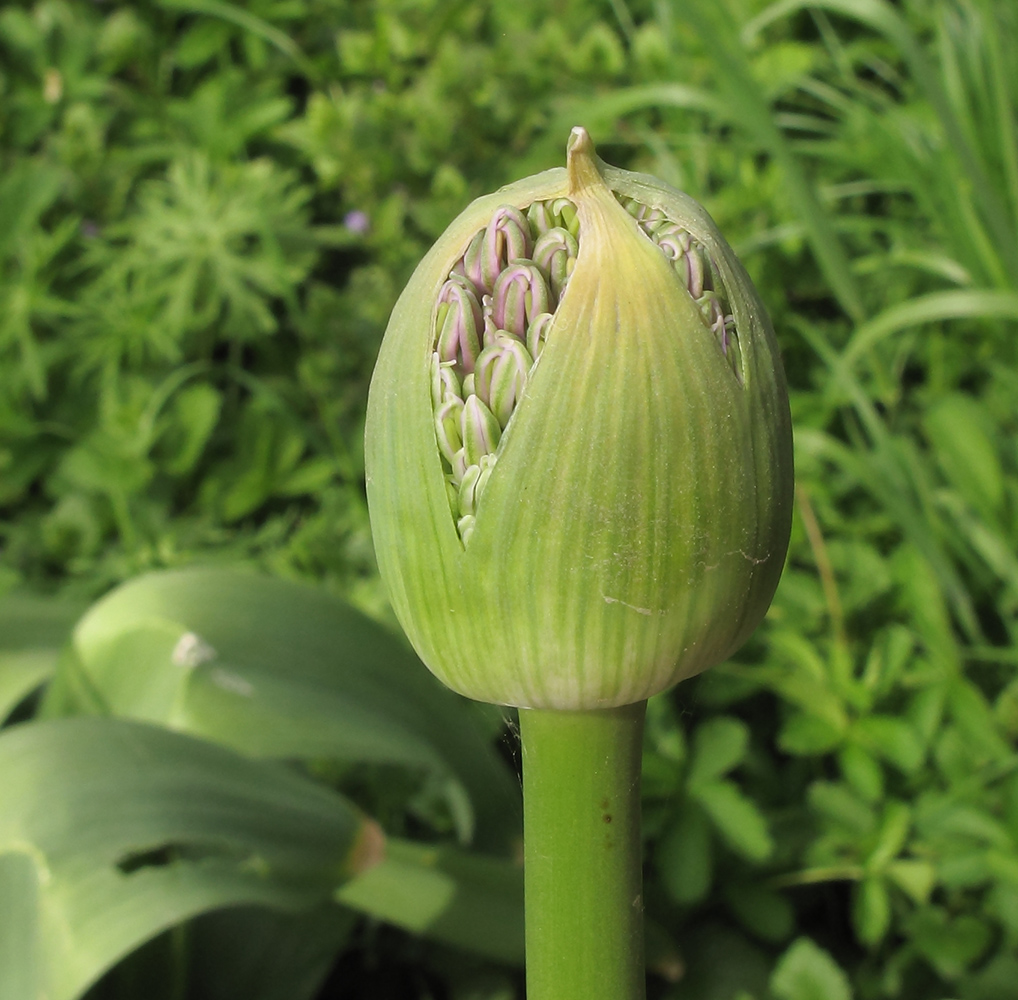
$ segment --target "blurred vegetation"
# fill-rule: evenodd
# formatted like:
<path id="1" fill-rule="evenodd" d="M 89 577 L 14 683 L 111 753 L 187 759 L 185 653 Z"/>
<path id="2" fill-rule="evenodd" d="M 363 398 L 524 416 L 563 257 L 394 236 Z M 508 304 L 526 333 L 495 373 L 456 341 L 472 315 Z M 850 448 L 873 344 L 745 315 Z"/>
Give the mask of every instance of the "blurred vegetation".
<path id="1" fill-rule="evenodd" d="M 128 5 L 78 0 L 13 1 L 0 8 L 0 530 L 0 753 L 84 720 L 32 721 L 34 715 L 128 715 L 223 743 L 238 757 L 300 759 L 323 788 L 338 789 L 401 837 L 467 846 L 473 813 L 489 822 L 498 809 L 423 736 L 349 744 L 292 742 L 287 726 L 312 725 L 318 680 L 277 678 L 292 710 L 262 705 L 257 740 L 233 716 L 220 728 L 199 691 L 186 703 L 139 692 L 123 678 L 177 653 L 193 608 L 167 633 L 129 617 L 104 627 L 128 637 L 96 657 L 58 652 L 82 607 L 139 573 L 212 563 L 257 567 L 276 577 L 310 581 L 384 622 L 390 618 L 374 567 L 363 493 L 362 416 L 371 365 L 392 304 L 425 249 L 470 198 L 561 160 L 569 126 L 586 124 L 606 161 L 655 174 L 703 201 L 742 258 L 768 305 L 785 355 L 796 431 L 797 512 L 787 570 L 765 626 L 735 660 L 651 703 L 645 766 L 647 902 L 655 960 L 650 996 L 678 1000 L 1005 1000 L 1018 990 L 1018 94 L 1018 8 L 1009 0 L 512 0 L 148 0 Z M 225 910 L 163 933 L 101 980 L 94 998 L 438 998 L 510 1000 L 521 987 L 511 950 L 407 920 L 393 931 L 384 887 L 366 886 L 323 914 L 321 894 L 229 897 L 277 911 Z M 0 888 L 28 900 L 20 818 L 0 807 Z M 499 719 L 460 704 L 442 709 L 494 736 Z M 238 841 L 236 851 L 277 851 L 266 831 Z M 20 954 L 13 943 L 11 911 L 0 925 L 0 959 Z M 243 941 L 256 942 L 276 978 L 244 959 Z M 77 728 L 62 752 L 74 756 L 97 731 Z M 497 897 L 503 876 L 471 872 Z M 272 674 L 241 648 L 236 666 Z"/>

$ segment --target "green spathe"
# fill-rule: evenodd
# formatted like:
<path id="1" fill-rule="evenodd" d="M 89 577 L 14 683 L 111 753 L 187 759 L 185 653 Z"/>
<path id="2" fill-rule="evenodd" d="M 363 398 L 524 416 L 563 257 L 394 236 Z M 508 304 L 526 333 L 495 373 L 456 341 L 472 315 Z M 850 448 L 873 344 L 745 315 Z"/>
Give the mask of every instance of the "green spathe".
<path id="1" fill-rule="evenodd" d="M 591 709 L 636 703 L 725 659 L 744 642 L 766 613 L 781 571 L 788 541 L 792 487 L 791 429 L 785 384 L 774 336 L 758 294 L 706 212 L 687 196 L 646 175 L 617 170 L 598 160 L 585 130 L 572 131 L 567 166 L 513 184 L 468 206 L 424 258 L 395 307 L 379 356 L 369 396 L 366 433 L 367 491 L 378 562 L 396 613 L 421 658 L 444 683 L 470 698 L 522 707 Z M 565 196 L 575 204 L 579 221 L 579 255 L 541 356 L 504 433 L 466 545 L 455 530 L 436 437 L 431 385 L 436 301 L 451 268 L 500 205 L 518 206 Z M 661 210 L 705 247 L 730 297 L 741 352 L 734 370 L 667 258 L 618 202 L 613 192 Z"/>

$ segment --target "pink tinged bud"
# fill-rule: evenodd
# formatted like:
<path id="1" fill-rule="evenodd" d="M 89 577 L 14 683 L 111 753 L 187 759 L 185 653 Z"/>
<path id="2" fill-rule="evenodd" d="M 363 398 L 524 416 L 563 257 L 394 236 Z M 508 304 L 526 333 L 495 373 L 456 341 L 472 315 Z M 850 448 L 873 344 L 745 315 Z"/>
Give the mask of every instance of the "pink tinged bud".
<path id="1" fill-rule="evenodd" d="M 484 324 L 482 343 L 482 349 L 492 345 L 499 330 L 494 320 L 493 311 L 493 300 L 491 295 L 484 295 L 482 302 L 482 308 Z"/>
<path id="2" fill-rule="evenodd" d="M 451 478 L 452 484 L 458 488 L 466 471 L 468 464 L 466 460 L 465 449 L 461 448 L 453 455 Z"/>
<path id="3" fill-rule="evenodd" d="M 454 271 L 461 268 L 466 278 L 470 280 L 478 294 L 482 294 L 485 287 L 481 266 L 485 233 L 482 229 L 472 238 L 462 259 L 458 262 Z"/>
<path id="4" fill-rule="evenodd" d="M 476 376 L 477 394 L 493 413 L 502 429 L 506 427 L 519 399 L 522 395 L 533 360 L 527 349 L 521 342 L 511 335 L 501 332 L 494 344 L 483 351 L 478 361 Z"/>
<path id="5" fill-rule="evenodd" d="M 509 331 L 523 341 L 526 337 L 527 329 L 532 318 L 543 312 L 549 312 L 553 308 L 549 289 L 543 275 L 537 266 L 527 261 L 517 261 L 505 269 L 498 277 L 492 295 L 492 321 L 497 330 Z"/>
<path id="6" fill-rule="evenodd" d="M 526 341 L 527 349 L 533 359 L 537 360 L 544 348 L 550 328 L 554 319 L 553 314 L 547 312 L 536 315 L 528 327 Z"/>
<path id="7" fill-rule="evenodd" d="M 640 218 L 645 228 L 649 230 L 666 219 L 665 213 L 661 209 L 654 208 L 652 209 L 645 209 L 643 214 Z"/>
<path id="8" fill-rule="evenodd" d="M 501 437 L 501 429 L 497 420 L 490 410 L 476 394 L 468 398 L 462 409 L 460 433 L 463 443 L 463 456 L 467 469 L 471 465 L 478 465 L 482 456 L 494 453 Z"/>
<path id="9" fill-rule="evenodd" d="M 509 262 L 517 259 L 530 257 L 531 245 L 530 228 L 528 222 L 519 210 L 511 206 L 501 206 L 494 214 L 485 231 L 481 260 L 481 268 L 484 287 L 491 290 L 499 274 Z"/>
<path id="10" fill-rule="evenodd" d="M 460 484 L 457 499 L 460 515 L 475 515 L 477 493 L 476 489 L 481 473 L 480 465 L 471 465 L 466 471 Z"/>
<path id="11" fill-rule="evenodd" d="M 692 245 L 692 239 L 688 233 L 676 224 L 667 222 L 659 225 L 649 234 L 661 248 L 665 255 L 674 261 L 678 260 L 685 254 L 689 252 Z"/>
<path id="12" fill-rule="evenodd" d="M 478 465 L 471 465 L 464 474 L 457 494 L 456 503 L 458 514 L 463 516 L 476 514 L 479 499 L 495 465 L 497 458 L 493 455 L 484 455 Z"/>
<path id="13" fill-rule="evenodd" d="M 466 281 L 457 275 L 445 282 L 440 292 L 436 325 L 439 331 L 437 346 L 437 352 L 442 362 L 456 361 L 466 373 L 472 371 L 481 348 L 482 312 L 476 297 Z"/>
<path id="14" fill-rule="evenodd" d="M 723 328 L 724 320 L 724 313 L 716 292 L 707 290 L 697 299 L 697 303 L 708 326 L 716 332 L 720 323 Z"/>
<path id="15" fill-rule="evenodd" d="M 437 351 L 432 356 L 432 398 L 433 408 L 437 411 L 443 402 L 451 398 L 459 399 L 462 403 L 463 392 L 458 378 L 455 371 L 455 361 L 442 362 Z"/>
<path id="16" fill-rule="evenodd" d="M 527 210 L 526 217 L 532 231 L 538 238 L 553 228 L 555 224 L 547 203 L 543 201 L 538 201 L 531 204 Z"/>
<path id="17" fill-rule="evenodd" d="M 456 460 L 456 455 L 463 447 L 461 428 L 462 424 L 462 414 L 465 408 L 463 402 L 454 397 L 447 400 L 439 406 L 435 416 L 436 434 L 440 452 L 455 470 Z"/>
<path id="18" fill-rule="evenodd" d="M 691 247 L 690 250 L 676 260 L 675 267 L 693 299 L 699 300 L 703 294 L 706 286 L 705 275 L 706 268 L 702 253 L 695 247 Z"/>
<path id="19" fill-rule="evenodd" d="M 579 232 L 579 219 L 576 206 L 569 198 L 562 197 L 550 202 L 555 226 L 566 229 L 576 238 Z"/>
<path id="20" fill-rule="evenodd" d="M 550 230 L 537 241 L 534 248 L 534 261 L 548 280 L 552 294 L 556 302 L 562 293 L 575 264 L 578 253 L 578 242 L 566 229 L 556 228 Z"/>
<path id="21" fill-rule="evenodd" d="M 728 356 L 730 346 L 734 340 L 735 330 L 735 323 L 733 315 L 725 315 L 718 331 L 723 353 Z"/>

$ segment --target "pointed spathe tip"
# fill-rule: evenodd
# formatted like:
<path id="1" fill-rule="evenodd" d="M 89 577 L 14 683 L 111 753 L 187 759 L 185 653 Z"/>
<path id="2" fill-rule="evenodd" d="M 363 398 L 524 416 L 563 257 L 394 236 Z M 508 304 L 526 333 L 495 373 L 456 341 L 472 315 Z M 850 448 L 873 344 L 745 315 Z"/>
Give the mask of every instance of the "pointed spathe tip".
<path id="1" fill-rule="evenodd" d="M 589 133 L 583 126 L 577 126 L 572 129 L 567 145 L 567 154 L 571 156 L 575 153 L 584 153 L 591 156 L 596 155 L 594 145 Z"/>
<path id="2" fill-rule="evenodd" d="M 578 126 L 572 129 L 567 145 L 568 192 L 571 197 L 576 195 L 584 189 L 594 186 L 603 186 L 604 182 L 601 173 L 595 147 L 590 135 L 584 127 Z"/>

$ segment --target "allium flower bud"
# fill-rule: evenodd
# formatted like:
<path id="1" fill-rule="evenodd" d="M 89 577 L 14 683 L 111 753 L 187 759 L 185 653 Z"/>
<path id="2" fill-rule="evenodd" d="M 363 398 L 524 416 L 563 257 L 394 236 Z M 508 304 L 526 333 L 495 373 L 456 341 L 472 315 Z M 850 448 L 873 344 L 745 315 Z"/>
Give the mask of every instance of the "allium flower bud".
<path id="1" fill-rule="evenodd" d="M 524 707 L 587 709 L 633 704 L 724 659 L 741 645 L 763 617 L 776 587 L 788 542 L 792 483 L 791 433 L 786 390 L 774 336 L 756 290 L 706 212 L 691 199 L 653 178 L 612 168 L 597 159 L 586 131 L 573 130 L 566 167 L 525 179 L 469 205 L 422 261 L 393 312 L 372 382 L 365 430 L 368 496 L 378 560 L 394 609 L 421 658 L 447 685 L 473 698 Z"/>

